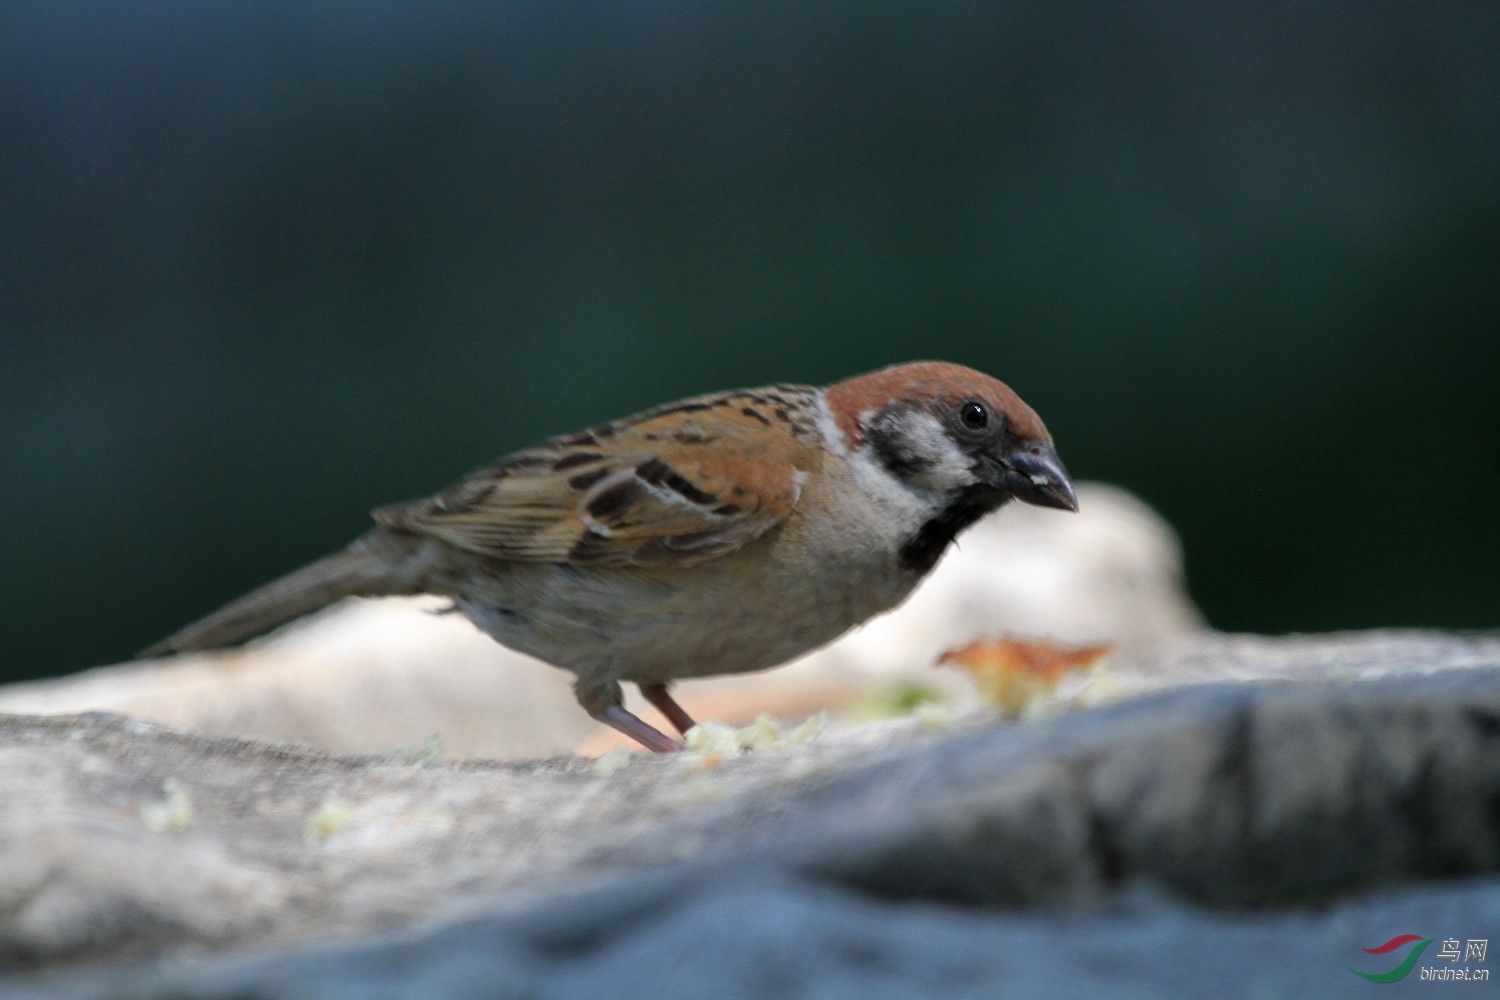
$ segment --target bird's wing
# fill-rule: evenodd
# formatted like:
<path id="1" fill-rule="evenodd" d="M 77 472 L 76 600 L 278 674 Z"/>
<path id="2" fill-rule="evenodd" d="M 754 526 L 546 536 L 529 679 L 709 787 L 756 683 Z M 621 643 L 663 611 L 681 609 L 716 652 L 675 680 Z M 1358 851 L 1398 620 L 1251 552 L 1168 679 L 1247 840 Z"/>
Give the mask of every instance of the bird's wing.
<path id="1" fill-rule="evenodd" d="M 785 519 L 798 501 L 804 479 L 818 461 L 819 451 L 751 405 L 730 397 L 705 397 L 652 411 L 630 420 L 608 424 L 515 454 L 474 473 L 434 498 L 379 508 L 372 515 L 384 526 L 434 536 L 466 551 L 513 560 L 599 566 L 687 566 L 728 553 L 757 538 Z"/>

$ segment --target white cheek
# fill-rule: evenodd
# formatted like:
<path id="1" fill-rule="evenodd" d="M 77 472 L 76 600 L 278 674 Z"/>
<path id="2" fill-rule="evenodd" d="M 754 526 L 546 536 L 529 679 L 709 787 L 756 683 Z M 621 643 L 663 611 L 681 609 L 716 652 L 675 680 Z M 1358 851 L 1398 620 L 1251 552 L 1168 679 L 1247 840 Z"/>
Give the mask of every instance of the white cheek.
<path id="1" fill-rule="evenodd" d="M 938 507 L 932 494 L 897 479 L 865 449 L 861 448 L 849 456 L 847 464 L 855 485 L 848 507 L 857 508 L 859 514 L 852 514 L 848 509 L 840 512 L 845 523 L 859 525 L 861 533 L 880 535 L 884 550 L 894 552 L 937 512 Z"/>
<path id="2" fill-rule="evenodd" d="M 931 467 L 908 479 L 913 485 L 940 492 L 960 488 L 974 484 L 976 479 L 971 470 L 969 458 L 959 449 L 937 417 L 925 412 L 907 414 L 903 423 L 903 429 L 915 450 L 933 462 Z"/>

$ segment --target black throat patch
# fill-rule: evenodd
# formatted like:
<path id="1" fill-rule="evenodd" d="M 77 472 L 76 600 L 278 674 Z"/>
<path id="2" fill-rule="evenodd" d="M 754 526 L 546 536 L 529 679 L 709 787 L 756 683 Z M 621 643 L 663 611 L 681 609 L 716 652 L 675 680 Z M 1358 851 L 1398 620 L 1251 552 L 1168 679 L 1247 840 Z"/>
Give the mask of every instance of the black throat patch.
<path id="1" fill-rule="evenodd" d="M 957 493 L 946 507 L 924 524 L 901 548 L 899 555 L 902 568 L 924 576 L 934 567 L 948 546 L 958 534 L 987 514 L 1003 505 L 1011 497 L 1003 491 L 986 485 L 975 485 Z"/>

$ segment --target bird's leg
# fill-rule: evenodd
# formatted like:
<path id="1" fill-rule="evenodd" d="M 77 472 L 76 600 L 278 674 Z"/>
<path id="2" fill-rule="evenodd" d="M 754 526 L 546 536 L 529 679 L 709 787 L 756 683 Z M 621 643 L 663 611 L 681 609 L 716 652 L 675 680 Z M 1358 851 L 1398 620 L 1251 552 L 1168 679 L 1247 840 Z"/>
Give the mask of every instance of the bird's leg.
<path id="1" fill-rule="evenodd" d="M 642 720 L 618 704 L 608 703 L 597 709 L 590 709 L 589 714 L 593 717 L 655 752 L 662 753 L 678 752 L 684 749 L 683 744 L 658 730 Z"/>
<path id="2" fill-rule="evenodd" d="M 663 753 L 682 751 L 683 745 L 645 722 L 623 707 L 623 693 L 618 682 L 593 680 L 586 683 L 581 677 L 574 685 L 575 693 L 580 704 L 590 716 L 636 741 L 654 752 Z"/>
<path id="3" fill-rule="evenodd" d="M 639 683 L 638 686 L 646 700 L 656 708 L 684 735 L 697 724 L 688 714 L 670 695 L 667 684 L 663 683 Z"/>

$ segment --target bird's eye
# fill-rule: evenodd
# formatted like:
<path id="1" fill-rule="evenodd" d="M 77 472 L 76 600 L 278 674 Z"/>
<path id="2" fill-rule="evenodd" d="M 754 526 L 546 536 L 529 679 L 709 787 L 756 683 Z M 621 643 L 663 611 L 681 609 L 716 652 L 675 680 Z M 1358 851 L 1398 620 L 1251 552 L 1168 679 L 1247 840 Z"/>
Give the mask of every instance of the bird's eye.
<path id="1" fill-rule="evenodd" d="M 979 430 L 985 428 L 989 422 L 989 413 L 985 406 L 977 402 L 970 401 L 963 404 L 959 411 L 959 418 L 964 427 L 973 430 Z"/>

